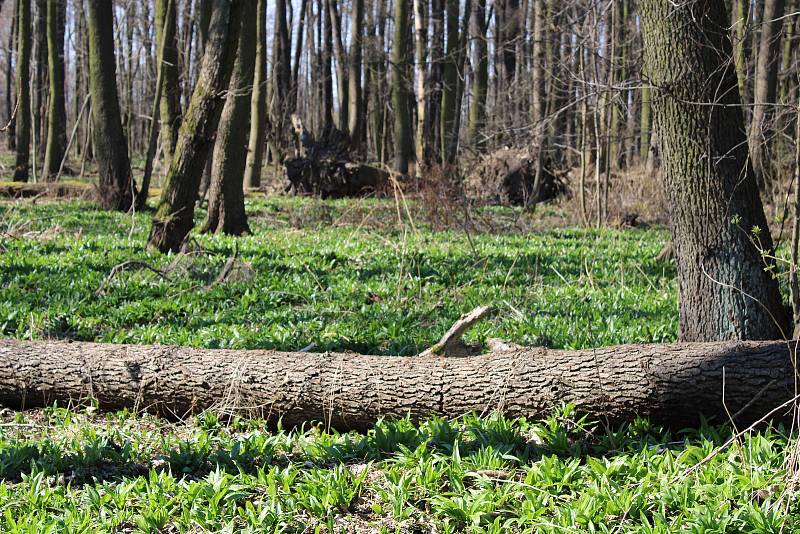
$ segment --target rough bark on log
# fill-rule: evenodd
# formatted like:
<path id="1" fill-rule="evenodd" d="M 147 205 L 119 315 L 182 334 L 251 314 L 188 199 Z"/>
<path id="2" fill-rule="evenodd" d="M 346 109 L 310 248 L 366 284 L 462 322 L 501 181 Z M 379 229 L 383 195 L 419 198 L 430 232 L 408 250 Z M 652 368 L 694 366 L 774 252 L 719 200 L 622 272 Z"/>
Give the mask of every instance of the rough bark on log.
<path id="1" fill-rule="evenodd" d="M 94 398 L 101 409 L 132 408 L 179 417 L 206 408 L 254 412 L 275 422 L 280 416 L 287 427 L 314 419 L 342 429 L 365 429 L 381 417 L 455 417 L 470 412 L 502 411 L 510 416 L 542 417 L 560 403 L 574 402 L 579 411 L 614 421 L 628 420 L 637 415 L 650 417 L 653 422 L 674 426 L 697 424 L 701 414 L 724 423 L 731 413 L 738 424 L 753 421 L 794 396 L 795 382 L 791 353 L 795 342 L 739 342 L 633 345 L 575 351 L 557 351 L 540 348 L 518 348 L 466 358 L 370 356 L 334 353 L 316 354 L 254 350 L 248 351 L 58 342 L 34 342 L 0 339 L 0 403 L 17 409 Z"/>

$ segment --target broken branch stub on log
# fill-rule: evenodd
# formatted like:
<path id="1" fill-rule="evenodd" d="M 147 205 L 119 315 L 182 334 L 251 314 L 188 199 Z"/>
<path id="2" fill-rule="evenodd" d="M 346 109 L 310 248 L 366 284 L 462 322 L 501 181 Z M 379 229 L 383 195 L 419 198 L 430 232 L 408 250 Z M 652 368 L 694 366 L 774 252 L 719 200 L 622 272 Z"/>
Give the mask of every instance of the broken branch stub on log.
<path id="1" fill-rule="evenodd" d="M 16 409 L 93 399 L 101 409 L 134 409 L 181 417 L 207 408 L 260 416 L 291 426 L 316 419 L 341 429 L 366 429 L 382 417 L 457 417 L 470 412 L 486 413 L 497 410 L 511 416 L 544 417 L 562 403 L 573 402 L 579 412 L 617 422 L 644 415 L 657 424 L 676 426 L 698 424 L 701 415 L 723 422 L 733 413 L 738 424 L 750 423 L 794 396 L 795 374 L 791 359 L 794 342 L 738 342 L 634 345 L 561 352 L 542 348 L 516 348 L 465 358 L 372 356 L 332 353 L 288 353 L 266 350 L 221 350 L 156 346 L 139 346 L 50 341 L 0 340 L 0 403 Z"/>

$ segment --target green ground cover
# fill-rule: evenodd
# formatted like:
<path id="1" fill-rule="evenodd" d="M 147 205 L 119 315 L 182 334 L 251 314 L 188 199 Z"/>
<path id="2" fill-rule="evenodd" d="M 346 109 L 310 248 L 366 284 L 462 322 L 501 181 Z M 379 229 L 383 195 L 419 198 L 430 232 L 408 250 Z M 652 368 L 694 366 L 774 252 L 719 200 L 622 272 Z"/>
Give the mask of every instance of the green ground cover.
<path id="1" fill-rule="evenodd" d="M 6 233 L 0 258 L 0 334 L 25 339 L 62 338 L 120 343 L 166 343 L 207 347 L 299 349 L 314 342 L 319 350 L 342 350 L 382 354 L 415 354 L 433 344 L 461 314 L 486 303 L 497 307 L 497 316 L 472 332 L 474 340 L 496 337 L 520 343 L 561 348 L 578 348 L 634 342 L 672 341 L 677 331 L 676 287 L 673 266 L 655 259 L 669 234 L 664 229 L 592 231 L 562 228 L 521 233 L 511 222 L 520 215 L 508 210 L 494 210 L 484 215 L 481 234 L 454 226 L 433 232 L 423 220 L 397 214 L 391 201 L 328 202 L 276 199 L 251 202 L 253 235 L 242 239 L 198 235 L 196 244 L 204 250 L 188 259 L 166 280 L 145 269 L 128 270 L 111 280 L 100 297 L 95 294 L 113 267 L 128 260 L 140 260 L 164 270 L 175 258 L 146 250 L 144 245 L 149 227 L 149 214 L 130 216 L 99 211 L 82 202 L 0 205 L 0 230 Z M 228 258 L 234 255 L 253 267 L 253 280 L 212 284 Z"/>
<path id="2" fill-rule="evenodd" d="M 271 429 L 259 420 L 223 419 L 211 412 L 177 423 L 126 412 L 100 415 L 89 406 L 0 413 L 0 532 L 33 532 L 791 532 L 800 527 L 798 498 L 793 490 L 795 437 L 781 427 L 750 433 L 708 458 L 732 433 L 725 425 L 666 431 L 640 419 L 617 428 L 578 417 L 566 406 L 544 421 L 510 420 L 494 415 L 447 420 L 381 422 L 366 434 L 338 433 L 311 422 L 304 429 Z M 293 199 L 254 199 L 249 206 L 254 235 L 238 240 L 216 236 L 197 236 L 193 254 L 178 259 L 145 250 L 149 214 L 131 216 L 99 211 L 82 202 L 0 204 L 0 327 L 3 336 L 30 339 L 61 338 L 127 343 L 171 343 L 210 347 L 297 349 L 315 343 L 318 350 L 349 350 L 382 354 L 413 354 L 433 344 L 459 315 L 482 303 L 495 305 L 498 314 L 469 334 L 474 342 L 495 336 L 520 343 L 566 348 L 673 340 L 678 327 L 674 267 L 654 259 L 669 235 L 664 229 L 588 230 L 537 227 L 537 220 L 558 215 L 541 210 L 533 217 L 501 208 L 474 213 L 471 227 L 426 214 L 423 208 L 379 200 L 328 202 Z M 248 265 L 246 279 L 213 282 L 231 256 Z M 164 278 L 146 269 L 127 270 L 108 280 L 112 268 L 132 259 L 169 272 Z"/>

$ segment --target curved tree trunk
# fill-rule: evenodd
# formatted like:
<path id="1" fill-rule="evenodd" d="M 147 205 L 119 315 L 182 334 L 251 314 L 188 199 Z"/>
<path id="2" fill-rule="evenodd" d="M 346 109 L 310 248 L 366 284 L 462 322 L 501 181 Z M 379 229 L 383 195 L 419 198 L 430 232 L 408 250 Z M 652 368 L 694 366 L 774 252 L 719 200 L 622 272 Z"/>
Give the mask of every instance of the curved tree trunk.
<path id="1" fill-rule="evenodd" d="M 213 155 L 212 170 L 207 218 L 203 228 L 203 232 L 219 232 L 231 235 L 240 235 L 249 232 L 244 202 L 243 180 L 246 161 L 250 120 L 250 108 L 256 51 L 257 17 L 257 2 L 248 0 L 244 12 L 235 65 L 219 124 Z"/>
<path id="2" fill-rule="evenodd" d="M 66 0 L 50 0 L 47 5 L 47 30 L 49 82 L 50 86 L 49 96 L 47 137 L 43 170 L 43 175 L 49 179 L 55 178 L 58 174 L 64 157 L 67 143 L 66 120 L 64 40 L 66 13 Z"/>
<path id="3" fill-rule="evenodd" d="M 16 18 L 17 38 L 16 91 L 17 99 L 15 121 L 15 139 L 16 159 L 14 177 L 14 181 L 28 181 L 30 161 L 31 115 L 31 103 L 29 87 L 30 83 L 29 69 L 31 54 L 31 0 L 17 0 L 18 11 Z"/>
<path id="4" fill-rule="evenodd" d="M 241 23 L 241 18 L 244 0 L 214 0 L 207 42 L 197 83 L 186 115 L 181 126 L 175 153 L 172 159 L 158 207 L 153 219 L 149 240 L 149 245 L 165 252 L 179 250 L 194 225 L 194 208 L 207 158 L 212 147 L 224 102 L 221 96 L 228 87 L 233 69 L 235 54 Z"/>
<path id="5" fill-rule="evenodd" d="M 774 262 L 762 256 L 761 251 L 772 254 L 773 244 L 750 162 L 735 65 L 729 59 L 732 53 L 724 0 L 705 1 L 691 0 L 677 4 L 668 0 L 639 0 L 643 28 L 645 72 L 652 83 L 652 103 L 664 170 L 663 174 L 678 267 L 680 303 L 680 339 L 687 341 L 707 341 L 733 339 L 784 339 L 792 333 L 776 280 L 768 269 Z"/>
<path id="6" fill-rule="evenodd" d="M 122 126 L 116 79 L 116 63 L 113 31 L 114 21 L 111 2 L 104 0 L 88 0 L 88 39 L 89 43 L 90 87 L 92 106 L 92 123 L 94 154 L 98 165 L 100 201 L 104 208 L 125 211 L 130 210 L 134 197 L 134 189 L 126 139 Z"/>
<path id="7" fill-rule="evenodd" d="M 629 420 L 637 416 L 649 417 L 653 422 L 677 427 L 699 423 L 701 415 L 723 423 L 731 417 L 740 425 L 752 422 L 795 397 L 791 348 L 796 342 L 746 342 L 620 346 L 578 351 L 561 351 L 518 347 L 479 356 L 456 358 L 432 356 L 398 357 L 339 354 L 284 353 L 264 350 L 243 351 L 105 344 L 0 340 L 0 403 L 17 408 L 49 405 L 55 401 L 70 403 L 92 396 L 102 409 L 139 409 L 180 417 L 209 407 L 255 413 L 290 426 L 317 419 L 339 428 L 364 429 L 382 417 L 456 417 L 472 411 L 483 413 L 497 409 L 510 416 L 543 417 L 561 403 L 574 402 L 578 411 L 613 421 Z M 778 420 L 786 415 L 787 410 L 776 413 Z"/>

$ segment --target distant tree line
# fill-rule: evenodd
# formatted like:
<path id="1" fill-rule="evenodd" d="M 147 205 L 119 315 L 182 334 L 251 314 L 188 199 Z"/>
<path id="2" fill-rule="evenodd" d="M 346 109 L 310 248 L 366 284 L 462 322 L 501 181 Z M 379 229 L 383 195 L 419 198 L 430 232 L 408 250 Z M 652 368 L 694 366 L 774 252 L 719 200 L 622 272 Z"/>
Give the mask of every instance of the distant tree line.
<path id="1" fill-rule="evenodd" d="M 7 141 L 16 154 L 14 180 L 55 180 L 70 167 L 96 162 L 101 203 L 111 210 L 145 209 L 155 159 L 163 161 L 164 174 L 149 241 L 157 249 L 178 251 L 195 224 L 194 211 L 199 197 L 209 197 L 205 232 L 248 233 L 243 190 L 260 186 L 264 165 L 280 163 L 295 150 L 290 118 L 295 114 L 320 138 L 337 130 L 362 159 L 389 163 L 402 175 L 419 175 L 438 166 L 456 177 L 463 162 L 505 146 L 528 147 L 541 165 L 577 170 L 581 211 L 603 225 L 607 218 L 609 193 L 619 172 L 663 163 L 680 278 L 682 299 L 682 338 L 690 339 L 786 337 L 789 327 L 775 279 L 767 275 L 773 244 L 768 232 L 753 236 L 768 225 L 758 193 L 781 194 L 789 170 L 796 166 L 797 40 L 798 0 L 637 0 L 201 0 L 6 0 L 0 4 L 6 23 L 4 114 L 16 122 Z M 134 176 L 131 160 L 144 160 L 144 176 Z M 772 310 L 769 318 L 757 310 L 759 306 Z M 731 228 L 732 217 L 746 230 Z"/>

